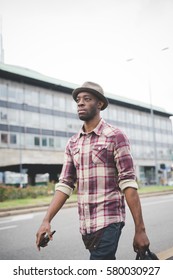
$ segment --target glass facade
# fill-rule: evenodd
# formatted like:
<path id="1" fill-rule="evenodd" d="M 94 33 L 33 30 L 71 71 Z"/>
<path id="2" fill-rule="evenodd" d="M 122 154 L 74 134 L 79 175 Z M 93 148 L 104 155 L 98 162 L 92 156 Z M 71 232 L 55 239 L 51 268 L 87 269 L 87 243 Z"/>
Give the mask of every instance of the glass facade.
<path id="1" fill-rule="evenodd" d="M 70 94 L 59 91 L 52 90 L 4 79 L 0 79 L 0 145 L 1 149 L 5 148 L 10 149 L 18 149 L 20 148 L 47 151 L 64 151 L 65 146 L 70 136 L 78 131 L 82 124 L 78 118 L 76 112 L 76 105 Z M 158 166 L 164 162 L 167 166 L 171 166 L 173 154 L 173 142 L 172 125 L 170 117 L 158 112 L 153 116 L 150 111 L 143 108 L 139 109 L 121 105 L 114 104 L 110 102 L 108 108 L 102 112 L 103 118 L 109 123 L 122 129 L 127 135 L 130 141 L 133 155 L 137 169 L 139 178 L 146 177 L 147 172 L 151 178 L 151 170 L 157 161 Z M 147 166 L 152 168 L 146 170 Z"/>
<path id="2" fill-rule="evenodd" d="M 1 147 L 6 145 L 7 147 L 18 148 L 21 141 L 24 148 L 41 149 L 58 149 L 63 150 L 69 137 L 81 127 L 81 123 L 78 119 L 76 113 L 76 107 L 70 95 L 65 94 L 28 85 L 22 85 L 16 82 L 0 79 L 0 120 Z"/>
<path id="3" fill-rule="evenodd" d="M 108 110 L 106 118 L 108 122 L 114 125 L 119 127 L 126 133 L 130 140 L 132 149 L 132 152 L 135 159 L 154 159 L 154 148 L 158 149 L 157 150 L 157 159 L 162 161 L 163 160 L 171 160 L 171 156 L 170 151 L 173 147 L 173 143 L 172 124 L 169 118 L 164 116 L 154 115 L 154 126 L 153 128 L 152 115 L 148 112 L 143 112 L 139 110 L 130 109 L 125 107 L 121 107 L 117 105 L 112 105 Z M 153 138 L 155 132 L 155 141 L 156 147 L 154 147 Z M 104 118 L 104 111 L 103 116 Z"/>

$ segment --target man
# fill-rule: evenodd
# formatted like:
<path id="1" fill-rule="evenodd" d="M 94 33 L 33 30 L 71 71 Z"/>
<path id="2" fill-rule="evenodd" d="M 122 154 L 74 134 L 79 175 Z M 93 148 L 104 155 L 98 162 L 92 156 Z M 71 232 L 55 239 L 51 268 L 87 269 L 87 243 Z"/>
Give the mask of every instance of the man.
<path id="1" fill-rule="evenodd" d="M 78 208 L 80 223 L 80 231 L 86 247 L 90 252 L 90 260 L 97 260 L 115 259 L 119 239 L 125 220 L 125 207 L 124 196 L 130 209 L 135 225 L 135 232 L 133 246 L 135 252 L 145 252 L 149 246 L 149 241 L 145 229 L 139 197 L 137 191 L 138 186 L 136 182 L 135 172 L 128 139 L 120 129 L 113 127 L 105 122 L 100 115 L 100 111 L 105 109 L 109 104 L 100 85 L 92 82 L 85 82 L 82 86 L 73 91 L 72 95 L 77 104 L 78 116 L 84 123 L 82 129 L 75 135 L 70 138 L 66 147 L 64 164 L 62 170 L 59 181 L 55 186 L 56 192 L 43 221 L 37 233 L 37 238 L 36 243 L 39 250 L 39 243 L 47 232 L 51 240 L 51 221 L 56 214 L 61 208 L 74 189 L 74 184 L 77 183 L 78 203 Z"/>

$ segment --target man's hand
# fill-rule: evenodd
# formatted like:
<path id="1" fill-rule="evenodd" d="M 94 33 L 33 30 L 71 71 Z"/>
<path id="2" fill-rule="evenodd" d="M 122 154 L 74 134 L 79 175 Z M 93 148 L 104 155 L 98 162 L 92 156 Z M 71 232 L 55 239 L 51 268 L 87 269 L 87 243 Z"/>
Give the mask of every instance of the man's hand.
<path id="1" fill-rule="evenodd" d="M 52 240 L 51 229 L 50 223 L 49 222 L 45 222 L 45 220 L 40 227 L 36 235 L 36 244 L 39 251 L 40 251 L 40 247 L 39 245 L 40 243 L 43 239 L 46 233 L 47 233 L 49 238 L 51 239 L 49 240 Z"/>
<path id="2" fill-rule="evenodd" d="M 140 230 L 142 231 L 136 231 L 135 234 L 133 242 L 133 246 L 135 253 L 140 252 L 144 254 L 149 247 L 150 243 L 148 238 L 145 232 L 145 230 Z"/>
<path id="3" fill-rule="evenodd" d="M 51 241 L 53 239 L 51 235 L 51 227 L 50 223 L 53 218 L 56 214 L 61 208 L 69 196 L 62 192 L 57 190 L 55 193 L 53 198 L 48 208 L 47 212 L 39 229 L 36 235 L 36 244 L 39 251 L 40 251 L 40 247 L 39 245 L 40 241 L 42 241 L 46 233 L 47 233 Z"/>

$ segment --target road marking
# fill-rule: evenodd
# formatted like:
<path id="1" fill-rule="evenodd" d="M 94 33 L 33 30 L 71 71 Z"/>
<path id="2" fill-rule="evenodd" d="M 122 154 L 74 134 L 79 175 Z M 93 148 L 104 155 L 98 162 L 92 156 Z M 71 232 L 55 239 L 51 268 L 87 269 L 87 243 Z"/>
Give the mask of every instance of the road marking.
<path id="1" fill-rule="evenodd" d="M 158 258 L 161 260 L 165 260 L 171 258 L 169 257 L 173 257 L 173 247 L 171 248 L 170 248 L 166 250 L 159 253 L 157 253 Z"/>
<path id="2" fill-rule="evenodd" d="M 20 215 L 14 216 L 12 217 L 12 221 L 19 221 L 32 219 L 34 216 L 33 214 L 23 214 L 25 215 Z"/>
<path id="3" fill-rule="evenodd" d="M 12 216 L 9 218 L 3 219 L 5 220 L 1 219 L 0 224 L 7 223 L 9 223 L 19 221 L 28 220 L 33 218 L 34 216 L 34 214 L 27 214 L 23 215 Z"/>
<path id="4" fill-rule="evenodd" d="M 11 226 L 1 227 L 0 230 L 4 230 L 11 229 L 17 227 L 17 225 L 13 225 Z"/>
<path id="5" fill-rule="evenodd" d="M 162 200 L 147 202 L 143 202 L 141 201 L 142 206 L 154 205 L 157 204 L 171 202 L 173 201 L 173 199 L 168 199 L 166 200 Z"/>

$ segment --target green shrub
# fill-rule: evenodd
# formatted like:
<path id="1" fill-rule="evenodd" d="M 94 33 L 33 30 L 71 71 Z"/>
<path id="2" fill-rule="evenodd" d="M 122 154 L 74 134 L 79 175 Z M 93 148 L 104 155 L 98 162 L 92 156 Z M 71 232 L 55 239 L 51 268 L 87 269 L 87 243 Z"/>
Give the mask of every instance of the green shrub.
<path id="1" fill-rule="evenodd" d="M 4 201 L 6 197 L 6 191 L 5 187 L 1 186 L 0 187 L 0 202 Z"/>
<path id="2" fill-rule="evenodd" d="M 34 186 L 28 186 L 25 188 L 19 188 L 11 186 L 5 186 L 1 185 L 0 188 L 0 201 L 3 202 L 1 201 L 16 199 L 27 198 L 32 197 L 30 198 L 35 198 L 39 196 L 45 196 L 52 195 L 54 192 L 54 185 L 52 184 L 48 184 L 48 186 L 38 186 L 32 187 Z"/>

